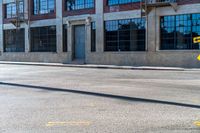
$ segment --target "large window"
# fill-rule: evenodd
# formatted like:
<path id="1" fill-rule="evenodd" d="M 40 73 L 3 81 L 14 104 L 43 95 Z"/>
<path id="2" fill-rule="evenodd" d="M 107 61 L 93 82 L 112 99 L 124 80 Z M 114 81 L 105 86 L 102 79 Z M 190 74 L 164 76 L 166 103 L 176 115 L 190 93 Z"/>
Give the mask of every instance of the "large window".
<path id="1" fill-rule="evenodd" d="M 5 5 L 6 10 L 5 13 L 5 18 L 15 18 L 17 16 L 17 8 L 20 10 L 18 10 L 19 12 L 18 13 L 21 14 L 23 14 L 24 10 L 24 5 L 23 1 L 19 1 L 19 5 L 18 8 L 16 4 L 17 3 L 12 2 L 14 3 L 9 3 Z"/>
<path id="2" fill-rule="evenodd" d="M 142 0 L 108 0 L 108 5 L 114 5 L 125 4 L 129 3 L 140 2 Z"/>
<path id="3" fill-rule="evenodd" d="M 16 30 L 14 29 L 12 30 L 4 30 L 4 52 L 24 52 L 25 50 L 25 33 L 24 29 L 20 29 Z"/>
<path id="4" fill-rule="evenodd" d="M 94 8 L 94 0 L 65 0 L 65 6 L 66 10 L 70 11 L 73 10 L 86 9 L 90 8 Z"/>
<path id="5" fill-rule="evenodd" d="M 56 26 L 50 26 L 46 27 L 43 27 L 31 28 L 31 52 L 56 52 Z"/>
<path id="6" fill-rule="evenodd" d="M 143 18 L 140 18 L 136 19 L 130 19 L 122 20 L 106 21 L 105 24 L 105 51 L 145 51 L 145 36 L 146 32 L 145 27 L 145 19 Z"/>
<path id="7" fill-rule="evenodd" d="M 68 48 L 68 44 L 67 46 L 68 42 L 68 33 L 67 35 L 68 31 L 67 28 L 68 30 L 67 25 L 64 25 L 63 28 L 63 52 L 67 52 Z"/>
<path id="8" fill-rule="evenodd" d="M 94 52 L 96 51 L 96 26 L 95 22 L 92 22 L 91 25 L 91 51 Z"/>
<path id="9" fill-rule="evenodd" d="M 33 3 L 34 1 L 33 6 L 34 6 L 33 13 L 34 15 L 43 14 L 52 13 L 56 10 L 54 9 L 55 7 L 55 0 L 34 0 Z"/>
<path id="10" fill-rule="evenodd" d="M 186 15 L 169 16 L 165 16 L 161 17 L 161 45 L 160 49 L 163 50 L 182 50 L 186 49 L 190 50 L 195 49 L 200 49 L 199 45 L 193 43 L 193 37 L 200 36 L 200 14 L 184 14 Z"/>

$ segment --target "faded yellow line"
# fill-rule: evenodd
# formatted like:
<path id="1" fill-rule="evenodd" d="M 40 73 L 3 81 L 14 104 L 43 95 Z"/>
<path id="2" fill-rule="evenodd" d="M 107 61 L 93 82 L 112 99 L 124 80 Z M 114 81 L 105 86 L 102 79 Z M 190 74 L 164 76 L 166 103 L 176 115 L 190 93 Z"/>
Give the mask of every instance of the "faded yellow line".
<path id="1" fill-rule="evenodd" d="M 200 121 L 195 121 L 194 124 L 195 125 L 200 127 Z"/>
<path id="2" fill-rule="evenodd" d="M 90 126 L 91 124 L 91 122 L 89 121 L 74 121 L 62 122 L 56 121 L 58 122 L 49 122 L 45 125 L 48 127 L 59 126 Z"/>

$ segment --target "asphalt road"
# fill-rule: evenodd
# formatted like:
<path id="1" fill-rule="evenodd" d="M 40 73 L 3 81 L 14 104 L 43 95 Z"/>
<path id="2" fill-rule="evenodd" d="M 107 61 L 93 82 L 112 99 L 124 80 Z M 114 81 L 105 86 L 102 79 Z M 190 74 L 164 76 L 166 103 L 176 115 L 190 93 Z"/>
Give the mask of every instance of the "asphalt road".
<path id="1" fill-rule="evenodd" d="M 96 69 L 73 68 L 40 66 L 10 65 L 0 65 L 0 133 L 200 133 L 200 71 L 150 71 L 128 70 Z"/>

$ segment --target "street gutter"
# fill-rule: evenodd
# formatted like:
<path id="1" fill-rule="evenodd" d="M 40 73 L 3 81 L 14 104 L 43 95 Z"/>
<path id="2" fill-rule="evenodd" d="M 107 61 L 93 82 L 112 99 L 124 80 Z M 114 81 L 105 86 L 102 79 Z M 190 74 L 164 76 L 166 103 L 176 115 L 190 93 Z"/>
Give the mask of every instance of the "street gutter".
<path id="1" fill-rule="evenodd" d="M 0 61 L 0 64 L 17 65 L 26 65 L 39 66 L 43 66 L 60 67 L 68 67 L 81 68 L 85 68 L 102 69 L 116 69 L 133 70 L 154 70 L 175 71 L 179 71 L 192 70 L 196 70 L 200 71 L 200 69 L 187 69 L 176 67 L 160 67 L 144 66 L 125 66 L 109 65 L 103 65 L 87 64 L 80 64 L 82 65 L 76 64 L 70 64 L 54 63 L 46 63 L 30 62 L 16 62 L 4 61 Z"/>

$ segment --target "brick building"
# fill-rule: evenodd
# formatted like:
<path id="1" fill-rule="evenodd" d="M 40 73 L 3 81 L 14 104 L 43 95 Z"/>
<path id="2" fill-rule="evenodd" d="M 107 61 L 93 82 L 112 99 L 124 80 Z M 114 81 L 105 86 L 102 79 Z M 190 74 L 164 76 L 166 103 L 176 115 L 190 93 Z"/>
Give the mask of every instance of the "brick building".
<path id="1" fill-rule="evenodd" d="M 190 67 L 200 67 L 200 63 L 196 58 L 200 53 L 200 44 L 193 44 L 193 37 L 200 36 L 200 0 L 148 0 L 141 2 L 141 0 L 18 0 L 17 5 L 15 0 L 0 0 L 0 60 L 7 61 L 55 62 L 64 63 L 79 63 L 81 62 L 95 64 L 102 64 L 148 66 L 167 66 Z"/>

